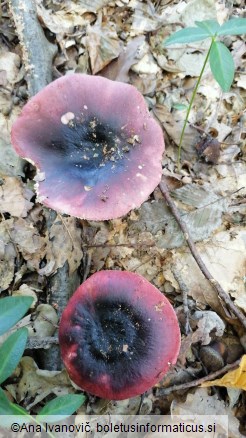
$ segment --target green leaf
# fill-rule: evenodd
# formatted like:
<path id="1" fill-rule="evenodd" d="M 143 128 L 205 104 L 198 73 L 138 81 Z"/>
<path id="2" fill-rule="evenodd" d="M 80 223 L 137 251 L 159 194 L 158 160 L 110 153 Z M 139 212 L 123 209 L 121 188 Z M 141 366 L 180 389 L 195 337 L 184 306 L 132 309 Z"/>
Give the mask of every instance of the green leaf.
<path id="1" fill-rule="evenodd" d="M 164 46 L 180 43 L 186 43 L 193 42 L 205 39 L 209 37 L 211 37 L 210 33 L 206 30 L 195 27 L 189 27 L 184 29 L 183 29 L 176 32 L 167 38 L 164 42 Z"/>
<path id="2" fill-rule="evenodd" d="M 223 43 L 217 41 L 212 44 L 209 59 L 210 63 L 210 67 L 214 77 L 219 84 L 223 91 L 229 91 L 230 88 L 233 81 L 235 68 L 233 59 L 231 54 L 229 50 Z"/>
<path id="3" fill-rule="evenodd" d="M 173 109 L 180 110 L 187 110 L 188 106 L 188 105 L 183 104 L 179 103 L 174 103 L 172 106 Z"/>
<path id="4" fill-rule="evenodd" d="M 236 35 L 245 34 L 246 32 L 246 18 L 235 18 L 230 20 L 229 20 L 222 25 L 221 25 L 220 29 L 217 34 L 220 35 Z"/>
<path id="5" fill-rule="evenodd" d="M 2 388 L 0 388 L 0 416 L 3 415 L 29 415 L 27 411 L 23 408 L 18 405 L 11 402 L 9 400 Z M 0 426 L 1 424 L 1 419 L 0 421 Z"/>
<path id="6" fill-rule="evenodd" d="M 0 384 L 6 380 L 12 373 L 15 369 L 19 362 L 22 356 L 25 349 L 26 344 L 28 335 L 28 331 L 26 328 L 22 328 L 9 336 L 5 342 L 1 345 L 0 350 L 0 359 L 1 357 L 0 366 Z"/>
<path id="7" fill-rule="evenodd" d="M 21 297 L 5 297 L 0 300 L 0 336 L 7 331 L 19 321 L 25 314 L 32 303 L 33 299 L 32 297 L 25 296 Z"/>
<path id="8" fill-rule="evenodd" d="M 205 20 L 203 21 L 195 21 L 195 24 L 200 28 L 207 31 L 210 35 L 211 36 L 215 36 L 216 34 L 220 28 L 220 27 L 219 23 L 215 20 Z"/>
<path id="9" fill-rule="evenodd" d="M 42 408 L 37 417 L 37 421 L 43 422 L 43 421 L 47 422 L 51 422 L 56 421 L 56 416 L 59 416 L 59 421 L 66 417 L 72 415 L 84 402 L 86 398 L 83 394 L 69 394 L 67 395 L 61 396 L 54 399 L 49 402 Z"/>

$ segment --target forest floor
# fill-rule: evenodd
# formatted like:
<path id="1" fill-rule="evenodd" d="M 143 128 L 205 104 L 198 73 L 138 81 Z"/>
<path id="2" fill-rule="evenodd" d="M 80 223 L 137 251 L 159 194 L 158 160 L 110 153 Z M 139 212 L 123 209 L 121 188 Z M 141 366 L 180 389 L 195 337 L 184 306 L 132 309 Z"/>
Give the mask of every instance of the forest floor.
<path id="1" fill-rule="evenodd" d="M 28 327 L 30 337 L 29 346 L 15 373 L 4 386 L 12 400 L 35 413 L 50 396 L 75 391 L 65 371 L 50 365 L 54 358 L 49 356 L 49 350 L 40 348 L 43 337 L 56 345 L 56 330 L 61 310 L 56 308 L 57 296 L 53 295 L 57 275 L 66 266 L 67 275 L 73 278 L 69 293 L 91 274 L 104 269 L 128 270 L 142 275 L 165 294 L 174 307 L 181 326 L 182 340 L 178 362 L 158 384 L 146 393 L 141 403 L 141 397 L 115 402 L 89 396 L 79 412 L 93 414 L 107 413 L 114 414 L 179 414 L 184 413 L 229 415 L 229 437 L 238 437 L 246 433 L 246 384 L 239 370 L 235 384 L 228 373 L 237 367 L 246 350 L 245 327 L 202 273 L 185 242 L 185 237 L 158 187 L 141 207 L 118 219 L 106 221 L 87 221 L 51 212 L 38 202 L 35 193 L 35 167 L 16 156 L 11 143 L 11 126 L 18 116 L 30 93 L 24 55 L 12 2 L 2 2 L 0 24 L 0 221 L 0 290 L 2 295 L 30 295 L 35 299 L 31 311 L 18 325 Z M 221 1 L 205 0 L 179 1 L 157 0 L 111 0 L 80 1 L 36 0 L 39 25 L 53 49 L 54 55 L 50 72 L 53 80 L 68 73 L 83 73 L 102 76 L 134 85 L 145 98 L 152 115 L 163 128 L 166 149 L 163 158 L 163 178 L 180 215 L 205 265 L 232 302 L 242 313 L 246 311 L 245 277 L 246 215 L 246 119 L 245 108 L 246 86 L 245 66 L 246 52 L 245 36 L 225 36 L 223 41 L 231 51 L 235 65 L 235 76 L 230 92 L 223 93 L 207 67 L 191 111 L 183 142 L 180 171 L 178 167 L 178 145 L 188 105 L 209 46 L 209 40 L 164 48 L 163 41 L 175 31 L 203 20 L 216 19 L 221 23 L 231 17 L 242 17 L 244 2 L 239 0 Z M 205 388 L 199 385 L 226 374 L 228 379 Z M 68 299 L 63 297 L 60 306 Z"/>

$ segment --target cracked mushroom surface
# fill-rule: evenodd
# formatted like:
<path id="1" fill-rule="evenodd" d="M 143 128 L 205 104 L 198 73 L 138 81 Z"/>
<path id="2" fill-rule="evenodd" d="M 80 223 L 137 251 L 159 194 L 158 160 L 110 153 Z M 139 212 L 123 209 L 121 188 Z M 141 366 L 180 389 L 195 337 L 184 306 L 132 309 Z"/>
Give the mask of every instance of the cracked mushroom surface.
<path id="1" fill-rule="evenodd" d="M 59 331 L 59 338 L 62 358 L 71 379 L 81 388 L 92 394 L 106 399 L 117 400 L 125 399 L 139 395 L 143 393 L 161 380 L 172 364 L 176 363 L 180 345 L 180 331 L 175 312 L 166 297 L 156 288 L 140 275 L 125 271 L 109 271 L 105 270 L 94 274 L 79 287 L 69 301 L 62 315 Z"/>
<path id="2" fill-rule="evenodd" d="M 144 99 L 134 86 L 100 77 L 80 74 L 69 74 L 54 81 L 29 100 L 13 125 L 12 132 L 12 143 L 17 153 L 38 168 L 37 183 L 38 200 L 56 211 L 89 220 L 103 220 L 116 218 L 126 214 L 132 209 L 137 208 L 147 199 L 161 180 L 162 168 L 161 164 L 164 145 L 162 130 L 156 121 L 151 117 Z"/>

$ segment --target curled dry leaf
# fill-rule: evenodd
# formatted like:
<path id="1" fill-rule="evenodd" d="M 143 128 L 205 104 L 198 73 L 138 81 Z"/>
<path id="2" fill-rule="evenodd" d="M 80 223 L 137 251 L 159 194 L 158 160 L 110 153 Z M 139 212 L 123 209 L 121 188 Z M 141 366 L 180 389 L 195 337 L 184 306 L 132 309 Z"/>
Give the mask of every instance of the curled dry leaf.
<path id="1" fill-rule="evenodd" d="M 33 204 L 30 200 L 33 196 L 33 192 L 26 187 L 24 185 L 21 180 L 15 177 L 6 176 L 1 180 L 0 187 L 0 213 L 8 213 L 12 216 L 17 217 L 26 217 L 29 210 L 32 208 Z"/>
<path id="2" fill-rule="evenodd" d="M 222 378 L 211 381 L 204 382 L 201 387 L 218 386 L 224 386 L 228 388 L 233 388 L 240 389 L 245 391 L 246 389 L 246 355 L 243 355 L 240 363 L 239 367 L 234 370 L 230 371 L 222 377 Z"/>
<path id="3" fill-rule="evenodd" d="M 223 334 L 225 329 L 225 325 L 221 318 L 215 312 L 211 311 L 196 311 L 192 316 L 192 321 L 194 324 L 197 320 L 197 329 L 193 332 L 189 333 L 182 341 L 181 346 L 179 357 L 179 361 L 184 366 L 187 358 L 187 354 L 189 354 L 190 347 L 194 344 L 199 342 L 202 345 L 208 345 L 214 337 L 221 337 Z"/>
<path id="4" fill-rule="evenodd" d="M 129 71 L 133 64 L 137 62 L 137 57 L 138 51 L 140 46 L 144 43 L 145 39 L 142 35 L 134 38 L 128 42 L 125 48 L 122 48 L 118 58 L 114 60 L 100 72 L 101 75 L 109 79 L 122 82 L 129 82 Z"/>
<path id="5" fill-rule="evenodd" d="M 0 73 L 1 71 L 0 80 L 0 84 L 4 86 L 5 87 L 9 87 L 13 86 L 16 82 L 20 81 L 23 77 L 23 70 L 21 73 L 20 68 L 21 61 L 19 56 L 15 53 L 7 51 L 2 51 L 1 49 L 0 54 Z"/>
<path id="6" fill-rule="evenodd" d="M 58 321 L 59 319 L 57 314 L 55 310 L 51 305 L 47 304 L 40 304 L 37 308 L 35 313 L 35 317 L 33 321 L 33 322 L 29 328 L 29 335 L 32 336 L 36 336 L 42 338 L 49 336 L 52 336 L 56 330 Z"/>

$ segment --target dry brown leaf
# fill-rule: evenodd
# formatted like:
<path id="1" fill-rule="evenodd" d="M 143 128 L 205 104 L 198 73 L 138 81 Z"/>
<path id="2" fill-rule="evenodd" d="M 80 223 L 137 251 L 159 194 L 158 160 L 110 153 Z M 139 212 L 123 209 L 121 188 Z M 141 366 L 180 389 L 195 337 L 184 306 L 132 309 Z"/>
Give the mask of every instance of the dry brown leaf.
<path id="1" fill-rule="evenodd" d="M 63 2 L 62 7 L 58 10 L 55 11 L 50 8 L 46 9 L 40 0 L 37 3 L 37 8 L 39 17 L 50 31 L 57 34 L 68 33 L 72 33 L 75 26 L 85 26 L 96 18 L 94 14 L 98 11 L 97 10 L 107 3 L 107 0 L 95 0 L 92 2 L 86 1 L 84 0 L 79 2 L 73 1 L 69 1 Z"/>
<path id="2" fill-rule="evenodd" d="M 222 436 L 227 436 L 227 426 L 226 421 L 228 415 L 229 437 L 232 438 L 239 438 L 242 436 L 239 432 L 239 423 L 230 407 L 228 407 L 227 402 L 220 399 L 219 395 L 216 394 L 212 396 L 208 395 L 208 390 L 205 388 L 197 388 L 194 394 L 192 393 L 188 394 L 185 402 L 179 402 L 174 400 L 171 407 L 171 415 L 202 415 L 215 416 L 214 420 L 219 427 L 217 420 L 216 422 L 216 417 L 223 415 L 225 416 L 224 420 L 222 424 L 224 423 L 224 428 Z M 217 432 L 219 428 L 218 426 Z"/>
<path id="3" fill-rule="evenodd" d="M 239 227 L 235 227 L 230 230 L 217 233 L 205 244 L 196 244 L 199 252 L 205 264 L 215 279 L 219 282 L 226 292 L 235 298 L 235 304 L 246 310 L 246 303 L 244 279 L 245 271 L 245 243 L 244 241 L 246 234 L 245 230 Z M 189 294 L 199 303 L 210 305 L 217 313 L 221 314 L 221 304 L 217 293 L 204 277 L 187 248 L 182 249 L 177 250 L 173 256 L 173 262 L 180 273 L 184 282 L 189 290 Z M 165 277 L 175 285 L 175 281 L 167 263 L 163 272 Z"/>
<path id="4" fill-rule="evenodd" d="M 49 239 L 46 235 L 47 245 L 47 253 L 46 255 L 47 263 L 46 267 L 37 271 L 42 275 L 48 275 L 64 265 L 67 260 L 69 267 L 69 272 L 72 273 L 79 267 L 83 254 L 81 247 L 81 230 L 77 226 L 76 218 L 70 217 L 64 217 L 58 216 L 56 220 L 51 226 L 50 230 Z"/>
<path id="5" fill-rule="evenodd" d="M 171 114 L 169 110 L 165 105 L 158 104 L 154 107 L 153 112 L 154 114 L 162 124 L 165 130 L 174 142 L 178 145 L 186 113 L 186 111 L 175 111 Z M 187 125 L 184 136 L 182 146 L 182 154 L 184 157 L 184 159 L 191 159 L 194 155 L 194 146 L 197 142 L 199 138 L 199 135 L 194 128 L 189 125 Z M 190 122 L 195 123 L 195 119 L 196 115 L 191 109 Z"/>
<path id="6" fill-rule="evenodd" d="M 0 53 L 0 66 L 1 76 L 0 83 L 5 87 L 14 85 L 15 83 L 19 81 L 23 78 L 24 74 L 19 70 L 21 62 L 19 55 L 15 53 L 1 50 Z"/>
<path id="7" fill-rule="evenodd" d="M 35 312 L 35 318 L 31 318 L 33 319 L 31 323 L 28 327 L 29 335 L 41 338 L 52 336 L 56 330 L 58 321 L 59 319 L 55 309 L 51 305 L 47 304 L 40 304 L 37 308 Z"/>
<path id="8" fill-rule="evenodd" d="M 2 182 L 0 185 L 0 213 L 8 213 L 12 216 L 17 217 L 26 217 L 29 210 L 33 207 L 33 203 L 29 201 L 33 197 L 33 192 L 26 187 L 18 178 L 6 176 L 2 178 Z"/>
<path id="9" fill-rule="evenodd" d="M 31 357 L 23 357 L 20 362 L 16 370 L 16 371 L 21 377 L 16 384 L 8 385 L 6 387 L 10 394 L 15 398 L 18 403 L 25 399 L 29 402 L 34 399 L 34 401 L 25 408 L 29 409 L 46 397 L 50 394 L 60 395 L 73 391 L 70 381 L 65 370 L 61 372 L 44 370 L 40 370 L 34 361 Z"/>
<path id="10" fill-rule="evenodd" d="M 19 218 L 12 223 L 10 230 L 10 234 L 13 241 L 16 245 L 23 257 L 28 263 L 29 268 L 37 270 L 39 269 L 39 265 L 45 254 L 46 250 L 46 241 L 44 237 L 40 236 L 38 231 L 34 225 L 29 223 L 25 219 Z"/>
<path id="11" fill-rule="evenodd" d="M 100 72 L 101 75 L 109 79 L 122 82 L 129 82 L 129 76 L 128 74 L 131 67 L 136 61 L 136 57 L 140 46 L 144 43 L 145 38 L 143 36 L 139 36 L 129 41 L 124 49 L 121 49 L 119 56 L 116 60 L 114 60 Z"/>
<path id="12" fill-rule="evenodd" d="M 182 340 L 181 347 L 179 355 L 179 361 L 183 366 L 185 363 L 191 346 L 196 343 L 201 343 L 201 345 L 207 345 L 210 343 L 214 336 L 219 337 L 223 335 L 225 329 L 225 325 L 221 318 L 215 312 L 211 311 L 196 311 L 192 316 L 192 323 L 195 323 L 197 320 L 197 329 L 189 334 Z"/>
<path id="13" fill-rule="evenodd" d="M 246 355 L 243 355 L 239 367 L 234 370 L 230 371 L 222 377 L 222 378 L 211 381 L 204 382 L 201 386 L 203 387 L 216 386 L 224 386 L 230 388 L 234 388 L 241 389 L 245 391 L 246 389 Z"/>
<path id="14" fill-rule="evenodd" d="M 97 73 L 110 63 L 110 61 L 118 57 L 121 50 L 120 43 L 116 32 L 113 26 L 110 27 L 110 23 L 101 23 L 99 19 L 96 24 L 92 26 L 88 25 L 87 30 L 87 46 L 89 54 L 92 71 L 93 75 Z"/>

